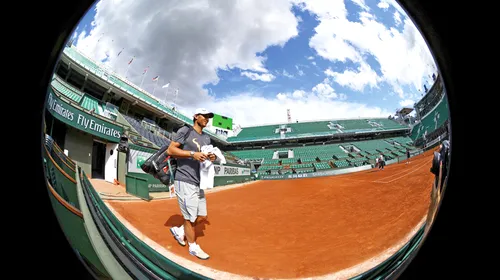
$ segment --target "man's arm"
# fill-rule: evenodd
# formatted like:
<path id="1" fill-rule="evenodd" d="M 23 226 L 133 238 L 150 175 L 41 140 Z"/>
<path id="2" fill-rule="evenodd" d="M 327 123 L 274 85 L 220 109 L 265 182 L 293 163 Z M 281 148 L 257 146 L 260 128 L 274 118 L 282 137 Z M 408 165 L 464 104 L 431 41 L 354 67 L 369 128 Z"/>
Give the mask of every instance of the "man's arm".
<path id="1" fill-rule="evenodd" d="M 167 153 L 173 157 L 178 158 L 191 158 L 191 156 L 190 151 L 183 150 L 180 148 L 181 144 L 181 143 L 173 141 L 171 141 L 169 146 L 167 150 Z"/>
<path id="2" fill-rule="evenodd" d="M 181 144 L 181 143 L 173 141 L 172 140 L 167 150 L 168 154 L 175 158 L 191 158 L 191 152 L 180 148 Z M 193 156 L 192 157 L 193 159 L 201 162 L 205 161 L 207 159 L 207 155 L 203 153 L 199 152 L 195 152 Z"/>

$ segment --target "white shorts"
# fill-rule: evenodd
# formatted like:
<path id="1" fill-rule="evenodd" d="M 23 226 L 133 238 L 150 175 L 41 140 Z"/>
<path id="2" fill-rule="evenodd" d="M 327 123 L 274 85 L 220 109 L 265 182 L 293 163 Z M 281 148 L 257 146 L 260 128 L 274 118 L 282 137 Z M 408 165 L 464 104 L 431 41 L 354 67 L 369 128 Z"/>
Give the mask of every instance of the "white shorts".
<path id="1" fill-rule="evenodd" d="M 193 223 L 195 222 L 198 216 L 207 216 L 207 207 L 205 195 L 204 190 L 201 190 L 199 186 L 180 181 L 175 181 L 174 184 L 175 192 L 181 212 L 185 220 L 188 220 Z"/>

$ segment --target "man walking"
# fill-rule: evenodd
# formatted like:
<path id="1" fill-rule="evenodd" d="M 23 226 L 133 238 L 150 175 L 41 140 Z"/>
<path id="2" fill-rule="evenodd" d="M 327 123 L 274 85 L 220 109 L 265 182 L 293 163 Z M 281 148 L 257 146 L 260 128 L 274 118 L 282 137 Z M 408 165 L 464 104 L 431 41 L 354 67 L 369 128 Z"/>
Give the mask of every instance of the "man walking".
<path id="1" fill-rule="evenodd" d="M 193 127 L 184 126 L 178 130 L 167 151 L 171 156 L 177 159 L 177 168 L 174 177 L 174 187 L 180 209 L 184 218 L 184 224 L 179 227 L 172 227 L 170 230 L 174 237 L 180 245 L 185 246 L 184 238 L 188 240 L 190 254 L 204 260 L 208 259 L 209 255 L 203 251 L 197 243 L 194 229 L 197 223 L 207 219 L 207 208 L 204 190 L 200 189 L 200 163 L 208 159 L 213 162 L 217 158 L 216 155 L 211 153 L 207 154 L 201 152 L 201 148 L 206 145 L 210 145 L 211 141 L 209 137 L 203 130 L 207 125 L 209 120 L 214 114 L 202 108 L 198 108 L 195 112 L 193 119 Z"/>

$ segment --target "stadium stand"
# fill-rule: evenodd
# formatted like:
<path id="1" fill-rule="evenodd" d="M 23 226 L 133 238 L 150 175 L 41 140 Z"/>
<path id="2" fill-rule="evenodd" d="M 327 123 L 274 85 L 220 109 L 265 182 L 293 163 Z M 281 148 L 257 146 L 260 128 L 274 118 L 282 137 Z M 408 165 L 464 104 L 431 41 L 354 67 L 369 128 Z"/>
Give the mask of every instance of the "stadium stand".
<path id="1" fill-rule="evenodd" d="M 213 140 L 213 144 L 223 150 L 229 162 L 253 164 L 257 173 L 276 174 L 299 173 L 367 165 L 373 163 L 375 158 L 381 154 L 388 160 L 405 156 L 407 148 L 414 150 L 416 145 L 424 138 L 441 132 L 448 119 L 448 109 L 441 85 L 435 85 L 416 105 L 416 124 L 406 124 L 391 118 L 369 118 L 313 121 L 244 127 L 234 125 L 233 135 L 226 138 L 206 130 Z M 64 70 L 58 75 L 54 75 L 52 83 L 53 88 L 84 109 L 113 119 L 130 128 L 128 135 L 131 142 L 140 146 L 158 148 L 169 143 L 178 128 L 183 125 L 192 123 L 192 119 L 167 106 L 155 97 L 129 82 L 78 51 L 74 46 L 64 48 L 63 54 L 66 58 L 66 63 L 73 61 L 90 73 L 105 81 L 111 87 L 108 91 L 118 90 L 115 98 L 134 97 L 127 105 L 119 99 L 113 101 L 113 106 L 89 91 L 83 86 L 75 86 L 66 81 L 71 75 Z M 147 105 L 160 110 L 152 112 Z"/>
<path id="2" fill-rule="evenodd" d="M 148 105 L 166 113 L 170 116 L 184 123 L 188 124 L 192 124 L 192 118 L 185 115 L 164 105 L 155 97 L 136 86 L 109 70 L 103 67 L 98 63 L 94 61 L 80 52 L 73 46 L 69 47 L 65 47 L 62 53 L 91 73 L 104 80 L 113 87 L 121 90 L 129 94 L 138 100 L 140 100 Z M 206 132 L 213 137 L 221 139 L 216 134 L 209 131 Z"/>
<path id="3" fill-rule="evenodd" d="M 310 137 L 326 136 L 343 133 L 350 133 L 371 132 L 395 130 L 406 130 L 408 127 L 392 120 L 380 118 L 374 119 L 354 119 L 346 120 L 322 121 L 269 125 L 249 127 L 242 128 L 240 132 L 236 136 L 228 137 L 227 141 L 231 143 L 238 142 L 248 142 L 260 140 L 271 140 L 288 139 Z"/>
<path id="4" fill-rule="evenodd" d="M 447 100 L 444 95 L 439 102 L 434 108 L 430 109 L 426 115 L 412 128 L 411 135 L 412 139 L 416 140 L 423 137 L 427 134 L 435 130 L 444 125 L 446 121 L 449 117 L 448 110 L 448 105 Z"/>
<path id="5" fill-rule="evenodd" d="M 448 138 L 449 110 L 446 94 L 441 77 L 439 76 L 434 76 L 435 81 L 429 91 L 415 104 L 414 108 L 416 112 L 416 117 L 417 121 L 411 127 L 411 132 L 410 136 L 415 146 L 424 148 L 432 146 L 439 142 Z"/>
<path id="6" fill-rule="evenodd" d="M 147 139 L 153 143 L 158 147 L 162 147 L 169 144 L 171 141 L 162 135 L 161 136 L 145 128 L 141 123 L 141 121 L 135 119 L 129 116 L 123 115 L 122 115 L 127 121 L 140 135 L 145 137 Z"/>
<path id="7" fill-rule="evenodd" d="M 285 149 L 272 149 L 234 150 L 230 152 L 243 160 L 250 160 L 257 163 L 257 173 L 262 174 L 276 174 L 301 173 L 314 172 L 318 170 L 325 170 L 337 168 L 356 167 L 373 163 L 375 158 L 382 153 L 387 161 L 399 157 L 404 157 L 407 147 L 413 150 L 416 148 L 411 146 L 412 140 L 408 137 L 397 137 L 391 138 L 362 141 L 357 141 L 334 144 L 288 147 Z M 285 154 L 285 158 L 279 158 L 280 154 Z"/>

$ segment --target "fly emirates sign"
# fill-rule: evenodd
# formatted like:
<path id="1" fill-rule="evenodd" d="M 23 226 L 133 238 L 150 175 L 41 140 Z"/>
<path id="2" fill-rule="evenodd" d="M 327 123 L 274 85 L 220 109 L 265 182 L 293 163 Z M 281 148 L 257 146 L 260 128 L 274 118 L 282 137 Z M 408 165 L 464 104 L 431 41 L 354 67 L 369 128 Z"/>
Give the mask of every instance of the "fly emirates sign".
<path id="1" fill-rule="evenodd" d="M 83 112 L 66 103 L 60 99 L 51 91 L 49 91 L 47 99 L 47 108 L 52 114 L 56 118 L 78 129 L 92 134 L 112 141 L 119 142 L 123 129 L 120 127 L 111 123 L 106 122 L 89 114 Z"/>

